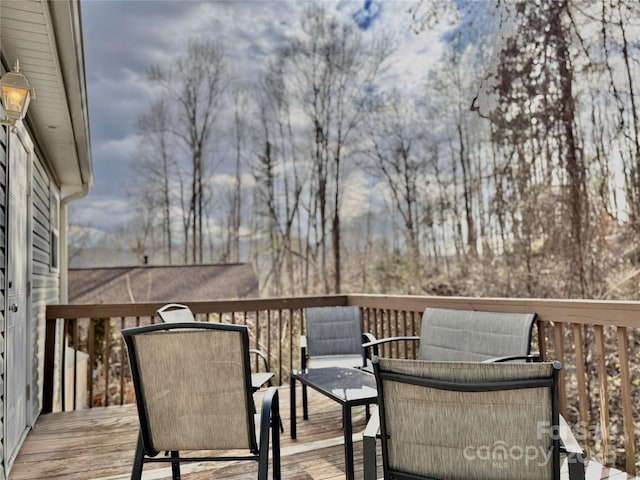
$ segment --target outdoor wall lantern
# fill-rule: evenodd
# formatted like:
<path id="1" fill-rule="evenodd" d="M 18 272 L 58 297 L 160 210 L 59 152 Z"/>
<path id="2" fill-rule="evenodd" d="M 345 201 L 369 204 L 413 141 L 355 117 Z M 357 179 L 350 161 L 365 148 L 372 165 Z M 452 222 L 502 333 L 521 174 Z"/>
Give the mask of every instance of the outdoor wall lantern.
<path id="1" fill-rule="evenodd" d="M 0 124 L 9 126 L 14 128 L 17 121 L 23 119 L 25 116 L 31 99 L 35 99 L 35 91 L 30 85 L 27 79 L 20 71 L 19 61 L 17 59 L 13 71 L 5 74 L 0 81 L 0 91 L 4 110 L 6 118 L 4 120 L 0 120 Z"/>

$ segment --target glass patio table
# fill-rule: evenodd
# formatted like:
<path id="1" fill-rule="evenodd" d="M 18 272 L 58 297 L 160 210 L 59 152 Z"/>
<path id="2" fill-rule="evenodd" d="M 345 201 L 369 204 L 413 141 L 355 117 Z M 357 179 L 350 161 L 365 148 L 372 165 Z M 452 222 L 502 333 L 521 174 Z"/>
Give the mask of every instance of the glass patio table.
<path id="1" fill-rule="evenodd" d="M 332 367 L 292 371 L 290 378 L 290 414 L 291 422 L 290 427 L 291 438 L 296 439 L 296 401 L 295 382 L 297 381 L 317 391 L 338 403 L 342 406 L 343 427 L 344 433 L 345 471 L 347 480 L 354 480 L 352 428 L 351 410 L 353 406 L 369 405 L 377 403 L 377 392 L 375 378 L 373 374 L 353 368 Z M 303 418 L 307 419 L 306 411 Z"/>

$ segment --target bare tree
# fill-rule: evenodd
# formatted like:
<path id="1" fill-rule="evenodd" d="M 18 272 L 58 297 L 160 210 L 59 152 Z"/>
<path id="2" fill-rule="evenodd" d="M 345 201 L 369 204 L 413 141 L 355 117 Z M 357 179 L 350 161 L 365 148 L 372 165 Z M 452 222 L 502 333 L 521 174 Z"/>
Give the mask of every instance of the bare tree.
<path id="1" fill-rule="evenodd" d="M 371 145 L 365 153 L 368 160 L 364 165 L 371 168 L 371 172 L 381 180 L 391 193 L 393 206 L 402 219 L 406 241 L 417 274 L 420 270 L 420 207 L 424 200 L 421 196 L 421 190 L 428 188 L 428 181 L 425 175 L 427 163 L 423 161 L 424 141 L 424 126 L 418 119 L 418 114 L 412 106 L 416 104 L 415 99 L 404 99 L 395 91 L 381 100 L 383 107 L 376 110 L 367 119 L 367 130 Z"/>
<path id="2" fill-rule="evenodd" d="M 68 255 L 68 262 L 69 266 L 77 266 L 81 261 L 83 255 L 91 245 L 94 229 L 90 224 L 76 224 L 69 226 L 67 243 Z"/>
<path id="3" fill-rule="evenodd" d="M 149 77 L 152 82 L 161 87 L 165 95 L 172 99 L 176 108 L 172 132 L 185 148 L 188 155 L 190 184 L 186 193 L 188 208 L 183 220 L 185 249 L 184 260 L 188 262 L 188 249 L 191 245 L 191 262 L 203 261 L 203 219 L 205 211 L 205 195 L 204 186 L 207 178 L 206 161 L 215 122 L 222 96 L 226 86 L 226 60 L 222 45 L 206 40 L 194 40 L 189 43 L 186 53 L 168 66 L 156 65 L 149 70 Z"/>
<path id="4" fill-rule="evenodd" d="M 254 140 L 259 149 L 252 162 L 259 200 L 255 207 L 268 224 L 270 242 L 269 251 L 272 259 L 270 272 L 268 276 L 273 286 L 273 294 L 282 294 L 286 288 L 291 295 L 300 292 L 301 281 L 296 280 L 294 234 L 295 221 L 299 221 L 300 199 L 304 184 L 302 177 L 303 168 L 299 162 L 298 155 L 299 147 L 293 132 L 289 100 L 286 95 L 282 66 L 283 57 L 279 56 L 268 65 L 261 81 L 257 97 L 260 119 L 259 133 Z M 296 273 L 301 276 L 302 268 Z"/>
<path id="5" fill-rule="evenodd" d="M 233 132 L 235 156 L 234 163 L 234 186 L 232 195 L 229 228 L 228 230 L 227 253 L 226 257 L 231 261 L 238 262 L 240 259 L 240 235 L 242 211 L 242 159 L 247 137 L 247 127 L 249 98 L 246 91 L 237 85 L 233 90 L 232 94 L 233 108 Z"/>
<path id="6" fill-rule="evenodd" d="M 161 226 L 163 246 L 168 263 L 172 264 L 173 247 L 172 224 L 171 218 L 172 212 L 172 181 L 175 170 L 175 162 L 170 129 L 170 113 L 166 103 L 163 99 L 158 99 L 151 104 L 148 111 L 139 116 L 136 127 L 138 138 L 136 156 L 132 161 L 132 168 L 137 177 L 133 195 L 139 201 L 149 200 L 153 205 L 157 205 L 161 211 Z M 148 198 L 139 198 L 144 195 Z"/>
<path id="7" fill-rule="evenodd" d="M 305 11 L 302 21 L 302 35 L 292 41 L 288 53 L 288 82 L 308 119 L 314 140 L 311 155 L 313 162 L 319 230 L 321 271 L 324 292 L 330 291 L 327 249 L 330 231 L 333 262 L 333 291 L 341 292 L 341 230 L 340 211 L 344 169 L 343 162 L 347 159 L 357 125 L 362 121 L 370 91 L 382 73 L 393 44 L 388 38 L 380 38 L 367 42 L 353 24 L 343 22 L 329 15 L 324 5 L 313 5 Z"/>

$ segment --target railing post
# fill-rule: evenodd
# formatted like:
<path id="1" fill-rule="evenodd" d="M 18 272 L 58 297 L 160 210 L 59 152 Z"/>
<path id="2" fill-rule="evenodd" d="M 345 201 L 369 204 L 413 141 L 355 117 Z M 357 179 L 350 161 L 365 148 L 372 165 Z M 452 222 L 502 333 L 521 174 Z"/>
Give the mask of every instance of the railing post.
<path id="1" fill-rule="evenodd" d="M 608 378 L 606 366 L 606 354 L 604 329 L 604 325 L 594 325 L 596 353 L 597 371 L 599 391 L 599 398 L 601 441 L 603 465 L 607 466 L 611 466 L 611 439 L 609 431 L 610 422 L 609 419 L 609 401 Z"/>
<path id="2" fill-rule="evenodd" d="M 69 324 L 72 320 L 64 318 L 63 321 L 61 351 L 61 392 L 60 396 L 61 400 L 61 410 L 62 412 L 66 411 L 66 389 L 67 355 L 67 346 L 68 328 Z"/>
<path id="3" fill-rule="evenodd" d="M 57 320 L 53 319 L 54 320 L 46 320 L 45 327 L 45 344 L 43 390 L 43 402 L 42 413 L 51 413 L 53 409 L 54 383 L 55 359 L 55 341 Z"/>
<path id="4" fill-rule="evenodd" d="M 632 475 L 636 475 L 635 455 L 635 441 L 631 387 L 631 382 L 629 364 L 629 344 L 627 331 L 627 327 L 618 327 L 616 331 L 619 357 L 621 384 L 621 393 L 623 421 L 626 472 Z"/>

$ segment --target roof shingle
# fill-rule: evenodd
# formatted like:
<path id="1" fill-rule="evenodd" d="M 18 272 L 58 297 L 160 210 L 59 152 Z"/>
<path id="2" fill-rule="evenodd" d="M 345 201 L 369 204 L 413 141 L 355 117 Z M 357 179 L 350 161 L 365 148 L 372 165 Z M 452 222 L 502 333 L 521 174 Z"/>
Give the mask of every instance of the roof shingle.
<path id="1" fill-rule="evenodd" d="M 91 268 L 70 268 L 68 279 L 69 300 L 70 304 L 106 304 L 117 303 L 209 301 L 219 299 L 230 299 L 259 297 L 259 289 L 257 276 L 249 264 L 238 263 L 232 264 L 162 266 L 146 266 Z"/>

